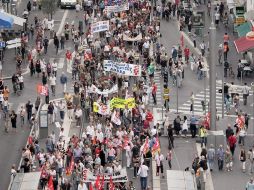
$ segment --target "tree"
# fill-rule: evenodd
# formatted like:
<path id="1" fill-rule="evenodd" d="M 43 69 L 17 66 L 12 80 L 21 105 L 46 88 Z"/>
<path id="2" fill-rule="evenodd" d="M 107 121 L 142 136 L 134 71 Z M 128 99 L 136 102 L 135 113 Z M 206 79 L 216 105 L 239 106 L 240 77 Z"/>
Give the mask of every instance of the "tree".
<path id="1" fill-rule="evenodd" d="M 56 11 L 57 7 L 57 0 L 41 0 L 41 6 L 43 13 L 44 13 L 48 15 L 48 19 L 49 17 L 50 16 L 51 21 L 53 16 L 53 15 Z"/>

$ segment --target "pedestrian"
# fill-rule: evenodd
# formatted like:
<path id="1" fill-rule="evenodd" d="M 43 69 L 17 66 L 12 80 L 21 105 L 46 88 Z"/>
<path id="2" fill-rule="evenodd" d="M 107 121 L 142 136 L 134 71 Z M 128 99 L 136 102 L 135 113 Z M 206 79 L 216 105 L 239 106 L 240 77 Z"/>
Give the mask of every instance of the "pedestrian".
<path id="1" fill-rule="evenodd" d="M 215 155 L 215 151 L 213 143 L 212 145 L 211 143 L 210 147 L 207 152 L 207 158 L 209 167 L 211 172 L 213 171 L 214 167 Z"/>
<path id="2" fill-rule="evenodd" d="M 60 38 L 60 47 L 62 51 L 64 49 L 65 41 L 65 37 L 63 33 Z"/>
<path id="3" fill-rule="evenodd" d="M 24 88 L 24 79 L 22 75 L 23 74 L 19 74 L 18 78 L 19 84 L 20 91 L 21 90 L 25 89 Z"/>
<path id="4" fill-rule="evenodd" d="M 82 117 L 82 111 L 79 105 L 76 107 L 75 115 L 76 123 L 76 127 L 79 127 L 77 128 L 81 127 L 82 123 L 81 121 Z"/>
<path id="5" fill-rule="evenodd" d="M 226 170 L 229 171 L 227 172 L 232 171 L 233 163 L 233 159 L 231 151 L 229 148 L 230 147 L 228 147 L 225 152 L 225 160 Z"/>
<path id="6" fill-rule="evenodd" d="M 61 122 L 63 123 L 65 114 L 66 106 L 61 99 L 58 105 L 60 117 Z"/>
<path id="7" fill-rule="evenodd" d="M 169 168 L 172 169 L 172 156 L 173 158 L 172 154 L 172 150 L 169 148 L 166 159 L 168 162 Z"/>
<path id="8" fill-rule="evenodd" d="M 60 82 L 62 85 L 63 89 L 63 93 L 66 93 L 67 81 L 67 77 L 63 71 L 62 74 L 60 77 Z"/>
<path id="9" fill-rule="evenodd" d="M 194 113 L 194 101 L 195 99 L 194 94 L 195 93 L 191 92 L 190 101 L 191 102 L 190 107 L 190 111 L 193 115 Z"/>
<path id="10" fill-rule="evenodd" d="M 157 103 L 156 99 L 157 87 L 156 83 L 154 82 L 152 86 L 152 94 L 154 105 L 158 104 Z"/>
<path id="11" fill-rule="evenodd" d="M 207 172 L 208 168 L 207 161 L 205 157 L 206 156 L 201 156 L 201 159 L 199 163 L 200 168 L 204 169 L 203 170 L 204 181 L 206 181 L 207 176 Z"/>
<path id="12" fill-rule="evenodd" d="M 36 98 L 35 105 L 35 109 L 37 112 L 41 103 L 41 98 L 39 96 Z"/>
<path id="13" fill-rule="evenodd" d="M 206 147 L 207 141 L 207 132 L 206 128 L 202 125 L 201 124 L 199 131 L 199 135 L 201 143 L 201 147 L 202 149 L 203 145 Z"/>
<path id="14" fill-rule="evenodd" d="M 47 76 L 45 72 L 42 72 L 42 83 L 44 87 L 47 83 L 47 79 L 48 80 Z"/>
<path id="15" fill-rule="evenodd" d="M 169 149 L 175 148 L 174 147 L 174 140 L 173 131 L 172 124 L 169 124 L 167 128 L 168 136 L 169 145 Z"/>
<path id="16" fill-rule="evenodd" d="M 197 137 L 196 136 L 197 127 L 196 127 L 198 120 L 194 115 L 195 114 L 193 114 L 190 119 L 190 129 L 192 137 L 193 138 Z"/>
<path id="17" fill-rule="evenodd" d="M 41 72 L 41 64 L 39 58 L 36 62 L 35 66 L 35 70 L 37 74 L 37 76 L 38 78 Z M 33 61 L 32 59 L 31 62 Z"/>
<path id="18" fill-rule="evenodd" d="M 217 151 L 218 166 L 219 170 L 219 171 L 223 170 L 224 161 L 225 153 L 222 145 L 220 145 Z"/>
<path id="19" fill-rule="evenodd" d="M 188 130 L 188 121 L 186 116 L 184 116 L 184 120 L 182 126 L 182 133 L 184 136 L 186 138 Z"/>
<path id="20" fill-rule="evenodd" d="M 137 176 L 137 175 L 140 163 L 140 156 L 138 155 L 133 155 L 133 159 L 132 160 L 134 173 L 133 178 L 134 180 Z"/>
<path id="21" fill-rule="evenodd" d="M 159 175 L 161 171 L 162 177 L 163 178 L 164 178 L 163 163 L 164 158 L 163 153 L 162 155 L 159 151 L 158 153 L 155 157 L 156 165 L 156 176 L 160 176 Z"/>
<path id="22" fill-rule="evenodd" d="M 246 131 L 245 127 L 244 127 L 240 129 L 239 134 L 239 138 L 238 143 L 239 145 L 244 146 L 245 144 Z"/>
<path id="23" fill-rule="evenodd" d="M 247 132 L 248 129 L 249 121 L 249 117 L 247 113 L 245 113 L 244 116 L 245 126 Z"/>
<path id="24" fill-rule="evenodd" d="M 147 186 L 148 174 L 149 169 L 143 162 L 140 166 L 139 171 L 138 169 L 138 174 L 136 175 L 140 176 L 141 190 L 147 190 Z"/>
<path id="25" fill-rule="evenodd" d="M 241 160 L 242 166 L 242 172 L 245 172 L 246 170 L 246 153 L 244 148 L 241 148 L 240 154 L 239 157 L 240 162 Z"/>
<path id="26" fill-rule="evenodd" d="M 228 43 L 224 42 L 223 50 L 224 60 L 225 61 L 227 61 L 228 51 L 229 53 L 229 48 Z"/>
<path id="27" fill-rule="evenodd" d="M 51 65 L 52 69 L 52 73 L 56 78 L 57 74 L 57 68 L 58 66 L 56 61 L 55 58 L 52 64 Z"/>
<path id="28" fill-rule="evenodd" d="M 23 127 L 25 123 L 25 113 L 26 111 L 23 105 L 22 105 L 19 111 L 20 117 L 21 128 L 22 127 Z"/>
<path id="29" fill-rule="evenodd" d="M 26 109 L 27 117 L 27 121 L 30 121 L 32 114 L 33 105 L 30 101 L 30 99 L 26 104 Z"/>
<path id="30" fill-rule="evenodd" d="M 204 40 L 200 45 L 201 55 L 204 56 L 205 55 L 206 47 Z"/>
<path id="31" fill-rule="evenodd" d="M 176 135 L 179 135 L 179 133 L 181 130 L 181 119 L 179 115 L 177 115 L 177 116 L 174 120 L 174 128 Z"/>
<path id="32" fill-rule="evenodd" d="M 17 132 L 17 124 L 16 126 L 17 120 L 17 115 L 14 110 L 12 110 L 10 115 L 11 125 L 12 123 L 12 128 L 15 133 Z"/>
<path id="33" fill-rule="evenodd" d="M 56 90 L 56 79 L 55 75 L 51 74 L 53 75 L 50 75 L 49 79 L 49 83 L 50 87 L 51 87 L 52 95 L 55 96 Z"/>
<path id="34" fill-rule="evenodd" d="M 243 99 L 243 105 L 247 105 L 247 99 L 249 95 L 249 91 L 250 89 L 247 85 L 247 83 L 244 83 L 244 86 L 242 87 Z"/>
<path id="35" fill-rule="evenodd" d="M 57 36 L 55 34 L 54 39 L 54 43 L 56 50 L 56 54 L 58 54 L 59 44 L 59 40 Z"/>
<path id="36" fill-rule="evenodd" d="M 126 154 L 127 168 L 130 168 L 131 164 L 132 157 L 131 150 L 131 146 L 129 142 L 125 148 Z"/>
<path id="37" fill-rule="evenodd" d="M 49 120 L 49 124 L 52 124 L 53 122 L 54 106 L 52 102 L 50 102 L 48 106 L 48 112 Z"/>
<path id="38" fill-rule="evenodd" d="M 47 54 L 48 44 L 49 46 L 49 41 L 46 35 L 43 41 L 44 53 Z"/>
<path id="39" fill-rule="evenodd" d="M 237 139 L 235 135 L 234 136 L 234 132 L 230 137 L 229 135 L 228 142 L 228 143 L 232 156 L 234 156 L 235 149 L 237 141 Z"/>
<path id="40" fill-rule="evenodd" d="M 254 182 L 253 178 L 250 178 L 250 180 L 251 181 L 247 182 L 246 186 L 246 190 L 253 190 L 254 188 Z"/>
<path id="41" fill-rule="evenodd" d="M 254 153 L 252 148 L 250 148 L 247 154 L 247 155 L 249 162 L 249 169 L 248 169 L 250 174 L 252 174 L 254 170 Z"/>
<path id="42" fill-rule="evenodd" d="M 228 123 L 228 126 L 225 132 L 226 134 L 226 139 L 228 143 L 228 138 L 233 134 L 234 134 L 233 128 L 232 130 L 230 123 L 229 125 Z"/>
<path id="43" fill-rule="evenodd" d="M 223 50 L 223 45 L 221 44 L 219 45 L 218 54 L 218 63 L 221 64 L 222 64 L 222 60 Z"/>

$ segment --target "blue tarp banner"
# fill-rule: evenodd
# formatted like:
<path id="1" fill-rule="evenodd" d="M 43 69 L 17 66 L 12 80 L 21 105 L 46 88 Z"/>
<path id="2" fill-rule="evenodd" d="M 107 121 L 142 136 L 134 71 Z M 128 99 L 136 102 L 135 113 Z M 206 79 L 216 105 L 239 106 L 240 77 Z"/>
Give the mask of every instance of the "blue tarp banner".
<path id="1" fill-rule="evenodd" d="M 0 12 L 0 28 L 3 29 L 8 29 L 12 28 L 14 20 L 13 18 L 8 16 L 5 14 Z"/>

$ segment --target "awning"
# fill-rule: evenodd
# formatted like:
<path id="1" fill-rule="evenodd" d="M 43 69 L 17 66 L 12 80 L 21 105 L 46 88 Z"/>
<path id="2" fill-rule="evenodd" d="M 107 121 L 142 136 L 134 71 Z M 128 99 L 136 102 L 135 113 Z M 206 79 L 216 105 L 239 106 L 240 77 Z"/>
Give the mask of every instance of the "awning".
<path id="1" fill-rule="evenodd" d="M 7 29 L 12 28 L 12 27 L 14 20 L 13 18 L 6 15 L 0 12 L 0 28 L 3 29 Z"/>
<path id="2" fill-rule="evenodd" d="M 247 36 L 245 35 L 252 30 L 252 24 L 250 22 L 246 22 L 236 27 L 237 32 L 239 37 Z"/>
<path id="3" fill-rule="evenodd" d="M 250 40 L 248 39 L 244 36 L 245 37 L 242 37 L 234 41 L 235 46 L 238 53 L 247 51 L 251 49 L 254 49 L 254 40 Z"/>
<path id="4" fill-rule="evenodd" d="M 5 15 L 13 18 L 13 23 L 20 26 L 24 26 L 23 25 L 26 21 L 27 20 L 20 17 L 18 17 L 14 15 L 4 12 L 1 12 Z"/>

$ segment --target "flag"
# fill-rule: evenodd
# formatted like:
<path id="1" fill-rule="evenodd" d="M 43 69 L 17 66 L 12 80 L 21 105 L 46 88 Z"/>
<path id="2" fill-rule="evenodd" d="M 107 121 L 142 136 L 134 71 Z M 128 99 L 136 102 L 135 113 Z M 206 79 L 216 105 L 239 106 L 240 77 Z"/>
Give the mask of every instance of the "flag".
<path id="1" fill-rule="evenodd" d="M 100 176 L 98 174 L 97 177 L 95 181 L 95 188 L 100 189 Z"/>
<path id="2" fill-rule="evenodd" d="M 66 169 L 66 175 L 69 176 L 70 176 L 74 168 L 74 163 L 75 165 L 73 155 L 71 161 L 69 168 L 68 166 Z"/>
<path id="3" fill-rule="evenodd" d="M 181 41 L 181 47 L 183 48 L 184 47 L 184 43 L 183 32 L 181 32 L 180 43 Z"/>
<path id="4" fill-rule="evenodd" d="M 160 145 L 158 137 L 157 136 L 154 144 L 152 148 L 152 154 L 155 155 L 156 153 L 160 151 Z"/>
<path id="5" fill-rule="evenodd" d="M 90 182 L 89 189 L 89 190 L 93 190 L 92 182 L 91 184 Z"/>
<path id="6" fill-rule="evenodd" d="M 147 137 L 143 145 L 143 154 L 146 154 L 149 150 L 149 146 L 148 139 Z"/>
<path id="7" fill-rule="evenodd" d="M 54 190 L 53 181 L 53 176 L 50 176 L 48 183 L 48 189 L 50 190 Z"/>
<path id="8" fill-rule="evenodd" d="M 114 190 L 115 189 L 114 186 L 113 180 L 111 175 L 110 177 L 109 186 L 109 190 Z"/>
<path id="9" fill-rule="evenodd" d="M 37 87 L 37 92 L 38 94 L 47 96 L 48 94 L 48 87 L 46 86 L 41 85 L 43 84 L 38 84 Z"/>
<path id="10" fill-rule="evenodd" d="M 104 176 L 105 175 L 101 176 L 101 179 L 100 190 L 103 190 L 104 188 Z"/>

